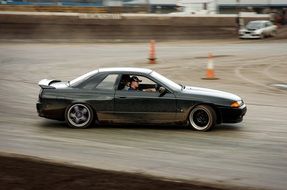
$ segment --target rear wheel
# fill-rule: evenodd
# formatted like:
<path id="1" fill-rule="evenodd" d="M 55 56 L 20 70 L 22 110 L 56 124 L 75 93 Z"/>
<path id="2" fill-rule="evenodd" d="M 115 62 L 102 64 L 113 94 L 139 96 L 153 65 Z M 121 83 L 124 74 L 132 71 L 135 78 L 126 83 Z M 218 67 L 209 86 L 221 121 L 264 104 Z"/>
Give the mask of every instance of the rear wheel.
<path id="1" fill-rule="evenodd" d="M 189 115 L 189 120 L 190 126 L 194 129 L 198 131 L 207 131 L 214 127 L 216 123 L 216 114 L 213 108 L 207 105 L 199 105 L 192 109 Z"/>
<path id="2" fill-rule="evenodd" d="M 65 118 L 68 125 L 72 128 L 85 128 L 89 127 L 92 123 L 94 119 L 94 117 L 93 110 L 88 105 L 80 103 L 76 103 L 78 104 L 74 104 L 67 108 L 65 114 Z"/>

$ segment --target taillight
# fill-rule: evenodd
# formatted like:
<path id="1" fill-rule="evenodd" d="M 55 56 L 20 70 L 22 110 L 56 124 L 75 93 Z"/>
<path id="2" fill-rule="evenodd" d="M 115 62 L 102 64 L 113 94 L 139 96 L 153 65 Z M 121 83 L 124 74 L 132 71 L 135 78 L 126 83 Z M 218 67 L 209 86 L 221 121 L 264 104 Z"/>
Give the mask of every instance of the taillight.
<path id="1" fill-rule="evenodd" d="M 41 102 L 42 94 L 43 94 L 43 90 L 42 87 L 39 93 L 38 101 Z"/>

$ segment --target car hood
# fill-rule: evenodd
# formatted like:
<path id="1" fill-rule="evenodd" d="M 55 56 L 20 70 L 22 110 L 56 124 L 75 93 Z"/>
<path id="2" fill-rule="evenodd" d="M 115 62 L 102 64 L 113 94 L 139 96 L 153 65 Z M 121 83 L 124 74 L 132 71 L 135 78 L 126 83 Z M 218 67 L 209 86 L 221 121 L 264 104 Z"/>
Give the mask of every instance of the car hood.
<path id="1" fill-rule="evenodd" d="M 255 31 L 261 29 L 259 28 L 245 28 L 246 30 L 251 31 Z"/>
<path id="2" fill-rule="evenodd" d="M 222 91 L 216 90 L 205 88 L 196 87 L 190 86 L 186 86 L 182 91 L 184 94 L 197 95 L 201 96 L 217 98 L 229 100 L 234 101 L 238 101 L 242 99 L 238 96 L 234 94 Z"/>

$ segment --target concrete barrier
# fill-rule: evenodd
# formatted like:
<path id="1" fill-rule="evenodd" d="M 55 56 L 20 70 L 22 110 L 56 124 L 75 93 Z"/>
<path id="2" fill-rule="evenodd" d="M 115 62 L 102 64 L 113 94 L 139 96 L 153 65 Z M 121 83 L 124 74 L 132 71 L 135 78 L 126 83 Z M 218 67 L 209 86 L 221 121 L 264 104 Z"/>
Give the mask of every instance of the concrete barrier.
<path id="1" fill-rule="evenodd" d="M 99 14 L 77 13 L 68 13 L 28 12 L 0 12 L 0 39 L 58 39 L 93 39 L 97 40 L 124 39 L 148 39 L 165 40 L 170 39 L 174 40 L 181 39 L 195 39 L 218 38 L 228 38 L 237 37 L 236 28 L 235 15 L 199 16 L 178 16 L 168 15 L 146 14 Z M 255 16 L 243 18 L 247 21 L 255 19 L 266 19 L 266 17 Z"/>

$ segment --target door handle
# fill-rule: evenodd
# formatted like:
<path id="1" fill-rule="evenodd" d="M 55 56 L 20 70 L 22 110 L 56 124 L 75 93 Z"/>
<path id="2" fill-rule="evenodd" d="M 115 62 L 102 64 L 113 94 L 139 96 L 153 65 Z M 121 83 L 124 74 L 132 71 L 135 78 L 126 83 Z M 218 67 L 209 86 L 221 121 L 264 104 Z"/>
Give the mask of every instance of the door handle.
<path id="1" fill-rule="evenodd" d="M 123 99 L 128 98 L 124 96 L 120 96 L 120 97 L 117 98 Z"/>

